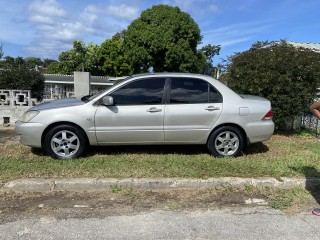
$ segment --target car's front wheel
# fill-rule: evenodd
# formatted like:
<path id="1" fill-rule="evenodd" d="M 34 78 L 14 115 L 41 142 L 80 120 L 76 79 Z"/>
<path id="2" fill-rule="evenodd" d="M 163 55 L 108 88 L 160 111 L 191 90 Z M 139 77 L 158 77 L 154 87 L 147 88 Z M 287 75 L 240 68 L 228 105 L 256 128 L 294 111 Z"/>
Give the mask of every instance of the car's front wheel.
<path id="1" fill-rule="evenodd" d="M 234 157 L 239 156 L 242 152 L 244 145 L 244 139 L 243 135 L 239 129 L 235 127 L 231 126 L 224 126 L 215 130 L 210 136 L 207 143 L 207 147 L 211 154 L 216 157 Z"/>
<path id="2" fill-rule="evenodd" d="M 44 141 L 44 147 L 47 152 L 54 158 L 59 159 L 64 159 L 77 158 L 83 155 L 87 144 L 87 140 L 84 132 L 79 128 L 68 124 L 59 125 L 54 127 L 49 130 L 45 136 Z"/>

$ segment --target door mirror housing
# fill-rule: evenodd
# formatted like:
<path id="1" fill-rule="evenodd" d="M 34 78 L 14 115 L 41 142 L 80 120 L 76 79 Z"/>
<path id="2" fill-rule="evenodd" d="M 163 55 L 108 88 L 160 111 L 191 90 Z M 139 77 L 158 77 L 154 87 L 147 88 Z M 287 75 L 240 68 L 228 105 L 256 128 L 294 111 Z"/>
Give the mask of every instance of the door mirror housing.
<path id="1" fill-rule="evenodd" d="M 114 105 L 114 101 L 112 96 L 105 96 L 101 99 L 103 100 L 101 101 L 103 105 L 107 106 L 111 106 Z"/>

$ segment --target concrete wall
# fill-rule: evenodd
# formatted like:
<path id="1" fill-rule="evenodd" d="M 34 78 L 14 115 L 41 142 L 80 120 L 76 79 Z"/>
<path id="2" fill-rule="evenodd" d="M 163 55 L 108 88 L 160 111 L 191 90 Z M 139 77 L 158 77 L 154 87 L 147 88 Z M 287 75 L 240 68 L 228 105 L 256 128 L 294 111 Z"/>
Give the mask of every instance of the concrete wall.
<path id="1" fill-rule="evenodd" d="M 88 95 L 90 94 L 90 79 L 91 77 L 89 72 L 74 72 L 74 96 L 76 97 Z"/>
<path id="2" fill-rule="evenodd" d="M 23 115 L 23 113 L 33 106 L 38 104 L 37 100 L 31 97 L 31 90 L 0 90 L 0 127 L 5 126 L 5 127 L 14 126 L 16 121 Z M 82 96 L 90 94 L 90 81 L 91 77 L 89 72 L 74 72 L 74 96 Z"/>
<path id="3" fill-rule="evenodd" d="M 0 127 L 4 126 L 5 127 L 14 126 L 16 121 L 18 120 L 29 107 L 8 107 L 0 106 Z M 9 122 L 4 122 L 7 121 Z"/>
<path id="4" fill-rule="evenodd" d="M 31 91 L 29 90 L 1 90 L 0 88 L 0 127 L 4 126 L 6 127 L 10 126 L 14 126 L 16 121 L 21 117 L 26 110 L 35 105 L 38 103 L 36 99 L 32 98 L 31 97 Z"/>

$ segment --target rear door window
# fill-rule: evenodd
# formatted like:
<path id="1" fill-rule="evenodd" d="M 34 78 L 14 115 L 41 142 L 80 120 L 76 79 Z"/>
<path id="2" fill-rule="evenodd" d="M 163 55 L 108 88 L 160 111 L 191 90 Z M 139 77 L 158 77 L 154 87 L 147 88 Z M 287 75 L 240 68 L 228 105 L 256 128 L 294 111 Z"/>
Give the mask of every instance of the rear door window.
<path id="1" fill-rule="evenodd" d="M 208 103 L 222 103 L 222 97 L 220 93 L 212 86 L 207 82 L 203 80 L 194 78 L 172 78 L 171 80 L 170 103 L 175 104 L 185 104 Z"/>

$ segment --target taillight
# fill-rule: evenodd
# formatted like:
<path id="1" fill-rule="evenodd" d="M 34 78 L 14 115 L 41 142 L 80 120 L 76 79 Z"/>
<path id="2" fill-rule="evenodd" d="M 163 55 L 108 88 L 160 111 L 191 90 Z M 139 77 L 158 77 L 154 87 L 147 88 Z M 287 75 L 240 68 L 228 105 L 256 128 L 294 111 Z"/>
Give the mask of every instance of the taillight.
<path id="1" fill-rule="evenodd" d="M 262 119 L 263 120 L 271 120 L 273 115 L 273 113 L 271 109 Z"/>

